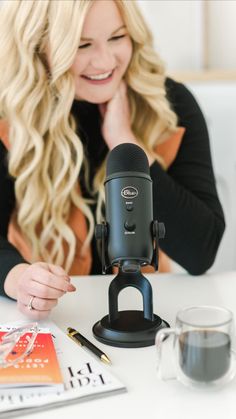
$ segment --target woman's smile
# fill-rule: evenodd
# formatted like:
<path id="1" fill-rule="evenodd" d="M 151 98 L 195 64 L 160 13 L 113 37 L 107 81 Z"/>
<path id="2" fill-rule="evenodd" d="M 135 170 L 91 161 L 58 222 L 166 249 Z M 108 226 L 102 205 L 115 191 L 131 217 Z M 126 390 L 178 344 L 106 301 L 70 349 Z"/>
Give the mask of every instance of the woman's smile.
<path id="1" fill-rule="evenodd" d="M 115 69 L 111 71 L 105 72 L 97 74 L 89 75 L 82 75 L 81 77 L 89 83 L 92 84 L 99 85 L 108 83 L 112 80 Z"/>

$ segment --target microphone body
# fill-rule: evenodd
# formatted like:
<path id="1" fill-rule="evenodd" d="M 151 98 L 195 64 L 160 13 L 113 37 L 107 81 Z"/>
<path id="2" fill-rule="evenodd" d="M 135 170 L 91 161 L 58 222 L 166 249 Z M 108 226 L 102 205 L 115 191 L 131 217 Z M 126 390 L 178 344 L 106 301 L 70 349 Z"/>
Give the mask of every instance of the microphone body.
<path id="1" fill-rule="evenodd" d="M 152 232 L 153 212 L 152 181 L 149 175 L 143 172 L 127 171 L 115 173 L 107 177 L 105 184 L 106 216 L 106 220 L 108 228 L 108 248 L 107 246 L 109 260 L 112 265 L 118 265 L 123 262 L 130 263 L 137 261 L 140 265 L 151 264 L 153 253 L 153 243 Z"/>
<path id="2" fill-rule="evenodd" d="M 123 143 L 113 149 L 108 156 L 106 171 L 105 190 L 105 214 L 107 231 L 107 235 L 106 239 L 108 260 L 111 265 L 121 266 L 124 271 L 131 272 L 143 265 L 151 264 L 153 257 L 153 210 L 152 181 L 150 175 L 150 171 L 147 157 L 143 149 L 136 145 L 131 143 Z"/>

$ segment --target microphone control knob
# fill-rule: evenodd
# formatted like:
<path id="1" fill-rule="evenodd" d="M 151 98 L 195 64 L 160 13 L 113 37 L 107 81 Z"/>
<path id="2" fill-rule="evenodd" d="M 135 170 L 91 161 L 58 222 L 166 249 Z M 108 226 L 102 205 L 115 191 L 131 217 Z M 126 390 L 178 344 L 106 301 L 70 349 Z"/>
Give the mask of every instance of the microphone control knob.
<path id="1" fill-rule="evenodd" d="M 136 226 L 134 222 L 130 221 L 125 221 L 124 226 L 126 230 L 131 232 L 135 230 Z"/>

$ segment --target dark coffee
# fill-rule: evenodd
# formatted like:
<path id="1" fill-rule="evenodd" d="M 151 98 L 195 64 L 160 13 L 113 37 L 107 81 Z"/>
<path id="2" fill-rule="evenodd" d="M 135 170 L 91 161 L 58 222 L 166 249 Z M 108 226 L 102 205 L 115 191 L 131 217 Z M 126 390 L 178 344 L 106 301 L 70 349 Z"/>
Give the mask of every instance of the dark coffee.
<path id="1" fill-rule="evenodd" d="M 183 333 L 179 339 L 179 362 L 182 370 L 186 376 L 193 380 L 205 382 L 209 382 L 220 378 L 226 374 L 230 366 L 230 351 L 231 345 L 230 336 L 222 332 L 216 331 L 206 331 L 198 330 Z"/>

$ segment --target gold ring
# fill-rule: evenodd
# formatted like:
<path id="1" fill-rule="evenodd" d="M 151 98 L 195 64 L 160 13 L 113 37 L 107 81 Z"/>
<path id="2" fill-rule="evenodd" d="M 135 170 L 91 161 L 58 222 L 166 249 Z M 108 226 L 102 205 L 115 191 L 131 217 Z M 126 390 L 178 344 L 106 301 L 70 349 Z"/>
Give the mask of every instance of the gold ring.
<path id="1" fill-rule="evenodd" d="M 33 299 L 36 297 L 32 296 L 30 299 L 29 303 L 28 303 L 27 307 L 29 310 L 33 310 L 34 309 L 32 305 Z"/>

